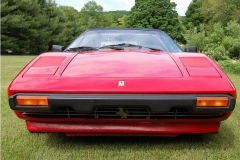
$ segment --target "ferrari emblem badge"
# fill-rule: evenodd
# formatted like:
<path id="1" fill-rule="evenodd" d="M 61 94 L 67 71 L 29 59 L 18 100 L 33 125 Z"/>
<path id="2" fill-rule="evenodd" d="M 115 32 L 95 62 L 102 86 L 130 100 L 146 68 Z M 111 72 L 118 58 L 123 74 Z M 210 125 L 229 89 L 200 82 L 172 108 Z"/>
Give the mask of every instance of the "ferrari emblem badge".
<path id="1" fill-rule="evenodd" d="M 124 86 L 125 84 L 125 82 L 123 81 L 119 81 L 118 86 Z"/>
<path id="2" fill-rule="evenodd" d="M 121 115 L 123 119 L 124 117 L 126 119 L 128 114 L 127 110 L 125 113 L 123 109 L 124 108 L 118 108 L 119 111 L 115 113 L 118 115 Z"/>

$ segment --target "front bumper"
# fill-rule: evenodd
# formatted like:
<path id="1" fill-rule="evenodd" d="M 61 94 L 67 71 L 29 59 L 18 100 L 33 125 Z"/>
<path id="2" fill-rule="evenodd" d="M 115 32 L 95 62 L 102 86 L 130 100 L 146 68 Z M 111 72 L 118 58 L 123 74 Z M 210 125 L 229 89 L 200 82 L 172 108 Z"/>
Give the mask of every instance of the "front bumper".
<path id="1" fill-rule="evenodd" d="M 81 123 L 77 124 L 71 123 L 72 124 L 66 123 L 51 123 L 37 122 L 27 121 L 27 129 L 32 132 L 48 132 L 65 133 L 69 136 L 165 136 L 163 137 L 170 136 L 178 136 L 178 134 L 197 133 L 214 133 L 218 132 L 220 123 L 219 122 L 203 123 L 164 123 L 158 124 L 152 123 L 154 124 L 134 123 L 124 123 L 120 124 L 116 123 Z"/>
<path id="2" fill-rule="evenodd" d="M 9 98 L 10 107 L 13 109 L 18 117 L 26 120 L 28 130 L 32 132 L 60 132 L 65 133 L 70 136 L 176 136 L 183 133 L 216 133 L 219 129 L 220 122 L 228 118 L 233 110 L 236 102 L 232 96 L 225 94 L 183 94 L 179 95 L 169 94 L 34 94 L 18 93 L 20 94 L 15 94 Z M 23 108 L 16 105 L 16 95 L 47 95 L 49 98 L 49 106 L 45 108 L 37 108 L 33 106 L 30 106 Z M 196 97 L 229 97 L 229 105 L 225 108 L 219 108 L 215 107 L 201 108 L 196 108 Z M 104 109 L 108 108 L 112 109 L 123 108 L 124 114 L 129 106 L 134 111 L 139 111 L 137 109 L 147 108 L 149 114 L 137 115 L 131 115 L 129 110 L 128 115 L 125 117 L 118 115 L 116 111 L 112 112 L 114 116 L 101 116 L 100 114 L 96 116 L 96 108 Z M 64 116 L 63 113 L 58 111 L 65 107 L 74 109 L 72 114 L 68 109 Z M 171 113 L 175 108 L 176 112 Z M 186 112 L 181 112 L 182 108 Z M 63 115 L 63 117 L 58 116 Z"/>
<path id="3" fill-rule="evenodd" d="M 58 108 L 65 107 L 70 107 L 74 109 L 78 113 L 92 113 L 95 107 L 137 107 L 148 107 L 151 113 L 165 113 L 169 112 L 173 108 L 182 108 L 186 109 L 189 113 L 210 112 L 221 113 L 225 113 L 233 111 L 235 106 L 236 100 L 232 96 L 225 94 L 42 94 L 18 93 L 13 95 L 9 97 L 9 102 L 11 109 L 17 111 L 21 112 L 36 111 L 48 111 L 55 112 Z M 16 96 L 19 95 L 39 95 L 37 96 L 43 95 L 48 96 L 49 106 L 45 107 L 31 106 L 16 106 Z M 229 97 L 229 103 L 227 107 L 208 107 L 200 108 L 196 107 L 196 97 Z"/>

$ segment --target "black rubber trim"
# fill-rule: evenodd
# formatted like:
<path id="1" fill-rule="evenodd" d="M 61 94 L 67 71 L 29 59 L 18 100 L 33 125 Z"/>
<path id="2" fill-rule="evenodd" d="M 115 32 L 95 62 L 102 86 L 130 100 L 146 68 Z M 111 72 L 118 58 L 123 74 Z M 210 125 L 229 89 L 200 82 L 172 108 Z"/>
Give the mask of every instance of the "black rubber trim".
<path id="1" fill-rule="evenodd" d="M 12 95 L 9 99 L 10 109 L 22 112 L 33 111 L 50 111 L 54 112 L 58 107 L 64 107 L 66 106 L 71 107 L 77 112 L 92 112 L 95 106 L 107 106 L 105 107 L 117 106 L 121 107 L 128 106 L 126 107 L 133 106 L 148 106 L 152 112 L 169 112 L 171 108 L 177 107 L 182 108 L 186 108 L 190 113 L 195 112 L 206 112 L 223 113 L 233 111 L 235 106 L 236 100 L 231 96 L 227 94 L 47 94 L 19 93 Z M 21 106 L 16 106 L 16 95 L 35 95 L 42 96 L 40 95 L 48 96 L 49 103 L 48 107 L 29 106 L 25 107 Z M 196 97 L 229 97 L 229 104 L 227 108 L 214 107 L 196 108 Z"/>

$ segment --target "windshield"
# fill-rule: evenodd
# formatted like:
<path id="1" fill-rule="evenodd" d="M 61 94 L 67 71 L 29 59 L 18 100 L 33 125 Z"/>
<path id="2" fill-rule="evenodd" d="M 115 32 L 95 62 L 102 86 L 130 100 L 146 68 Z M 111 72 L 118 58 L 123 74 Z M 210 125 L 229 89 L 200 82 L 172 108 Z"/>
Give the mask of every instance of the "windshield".
<path id="1" fill-rule="evenodd" d="M 143 48 L 150 49 L 155 49 L 162 50 L 166 52 L 182 52 L 182 51 L 178 45 L 167 35 L 164 32 L 156 30 L 126 29 L 95 29 L 87 31 L 81 35 L 71 44 L 67 47 L 65 51 L 74 48 L 88 47 L 97 48 L 108 48 L 103 46 L 113 46 L 121 44 L 128 44 L 128 46 L 124 46 L 122 47 L 137 46 L 142 46 Z M 111 49 L 115 49 L 113 48 L 111 47 Z"/>

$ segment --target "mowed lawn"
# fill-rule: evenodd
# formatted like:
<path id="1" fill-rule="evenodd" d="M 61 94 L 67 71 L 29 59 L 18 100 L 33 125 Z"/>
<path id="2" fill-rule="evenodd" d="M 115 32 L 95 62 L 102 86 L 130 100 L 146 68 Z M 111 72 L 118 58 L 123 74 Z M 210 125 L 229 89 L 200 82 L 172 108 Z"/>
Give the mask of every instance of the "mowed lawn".
<path id="1" fill-rule="evenodd" d="M 30 134 L 26 128 L 25 121 L 18 119 L 9 107 L 8 103 L 7 88 L 10 83 L 17 74 L 34 56 L 2 56 L 1 59 L 1 139 L 1 159 L 68 159 L 101 159 L 103 160 L 108 159 L 112 160 L 117 159 L 135 159 L 139 160 L 146 159 L 190 159 L 188 160 L 197 159 L 240 159 L 240 76 L 238 75 L 229 74 L 229 76 L 237 88 L 239 100 L 231 117 L 222 123 L 218 134 L 192 135 L 182 135 L 173 138 L 155 137 L 68 137 L 63 134 Z"/>

